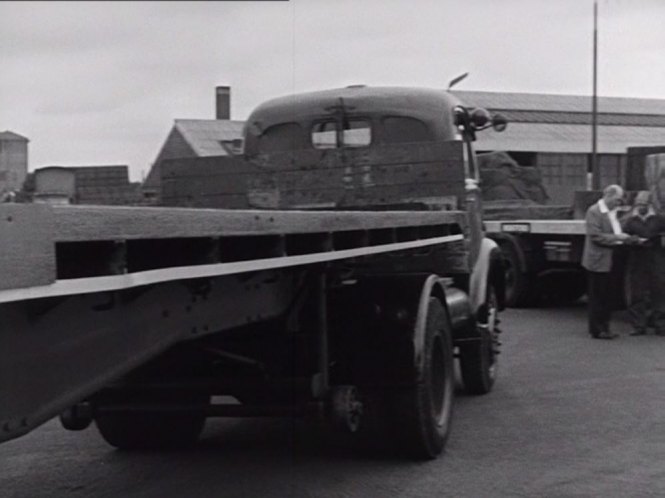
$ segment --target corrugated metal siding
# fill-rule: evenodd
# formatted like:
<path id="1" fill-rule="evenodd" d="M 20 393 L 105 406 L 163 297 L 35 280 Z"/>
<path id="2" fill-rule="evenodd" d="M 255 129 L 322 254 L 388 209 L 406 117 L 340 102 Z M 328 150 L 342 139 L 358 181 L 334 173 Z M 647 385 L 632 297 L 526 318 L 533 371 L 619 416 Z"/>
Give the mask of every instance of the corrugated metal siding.
<path id="1" fill-rule="evenodd" d="M 77 167 L 71 168 L 75 171 L 77 187 L 88 188 L 122 187 L 129 184 L 129 178 L 128 167 L 124 165 L 114 165 L 110 166 L 101 166 Z"/>
<path id="2" fill-rule="evenodd" d="M 590 155 L 586 154 L 562 153 L 537 153 L 536 158 L 536 165 L 541 173 L 544 185 L 550 198 L 550 204 L 570 204 L 573 200 L 573 191 L 578 190 L 584 190 L 586 186 L 587 170 L 589 166 Z M 598 159 L 600 174 L 600 185 L 604 187 L 610 184 L 623 184 L 627 165 L 627 160 L 625 154 L 599 154 Z"/>
<path id="3" fill-rule="evenodd" d="M 184 138 L 178 128 L 175 125 L 171 130 L 151 169 L 144 183 L 144 188 L 158 190 L 161 184 L 161 164 L 162 160 L 189 157 L 196 157 L 194 150 Z"/>
<path id="4" fill-rule="evenodd" d="M 193 148 L 183 136 L 181 130 L 176 126 L 174 126 L 168 136 L 155 162 L 158 163 L 165 159 L 169 159 L 187 157 L 195 157 L 196 154 Z"/>
<path id="5" fill-rule="evenodd" d="M 587 125 L 528 123 L 509 123 L 507 128 L 502 134 L 491 130 L 479 131 L 475 149 L 482 150 L 500 150 L 536 152 L 591 153 L 591 127 Z M 628 146 L 648 146 L 665 144 L 665 127 L 598 126 L 598 153 L 625 153 Z"/>

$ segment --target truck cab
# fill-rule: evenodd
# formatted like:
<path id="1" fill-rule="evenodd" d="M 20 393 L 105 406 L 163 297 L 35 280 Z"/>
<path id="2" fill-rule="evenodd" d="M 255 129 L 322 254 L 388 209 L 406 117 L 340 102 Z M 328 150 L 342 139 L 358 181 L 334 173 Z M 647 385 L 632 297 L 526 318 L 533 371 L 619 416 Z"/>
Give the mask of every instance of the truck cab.
<path id="1" fill-rule="evenodd" d="M 460 210 L 466 214 L 465 238 L 469 252 L 469 272 L 477 271 L 478 290 L 470 290 L 474 306 L 484 300 L 486 275 L 490 270 L 484 266 L 490 252 L 495 251 L 495 244 L 484 236 L 482 220 L 482 202 L 479 187 L 480 176 L 473 145 L 478 131 L 491 127 L 498 131 L 505 129 L 507 122 L 501 114 L 492 115 L 482 108 L 470 109 L 451 93 L 436 89 L 354 85 L 344 88 L 307 93 L 272 99 L 257 107 L 247 119 L 244 129 L 244 148 L 246 161 L 274 171 L 271 186 L 277 184 L 282 208 Z M 497 282 L 498 300 L 503 305 L 503 282 Z"/>

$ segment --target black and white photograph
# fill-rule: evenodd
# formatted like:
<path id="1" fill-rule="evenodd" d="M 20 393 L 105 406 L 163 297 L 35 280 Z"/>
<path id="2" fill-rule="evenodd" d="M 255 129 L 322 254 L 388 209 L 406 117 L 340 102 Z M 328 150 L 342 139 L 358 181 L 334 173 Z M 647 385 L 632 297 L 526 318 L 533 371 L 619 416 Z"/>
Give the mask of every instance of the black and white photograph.
<path id="1" fill-rule="evenodd" d="M 661 0 L 467 0 L 0 1 L 0 498 L 308 498 L 665 497 L 665 3 Z"/>

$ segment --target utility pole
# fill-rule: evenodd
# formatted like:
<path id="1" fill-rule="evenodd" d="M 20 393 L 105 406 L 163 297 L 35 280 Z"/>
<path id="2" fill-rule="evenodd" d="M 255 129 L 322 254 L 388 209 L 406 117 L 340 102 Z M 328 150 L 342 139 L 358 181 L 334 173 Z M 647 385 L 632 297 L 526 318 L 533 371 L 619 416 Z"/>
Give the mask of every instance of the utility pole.
<path id="1" fill-rule="evenodd" d="M 597 0 L 594 1 L 593 51 L 593 84 L 592 107 L 592 143 L 591 166 L 591 180 L 589 187 L 593 190 L 600 190 L 600 173 L 598 164 L 597 149 L 597 37 Z"/>

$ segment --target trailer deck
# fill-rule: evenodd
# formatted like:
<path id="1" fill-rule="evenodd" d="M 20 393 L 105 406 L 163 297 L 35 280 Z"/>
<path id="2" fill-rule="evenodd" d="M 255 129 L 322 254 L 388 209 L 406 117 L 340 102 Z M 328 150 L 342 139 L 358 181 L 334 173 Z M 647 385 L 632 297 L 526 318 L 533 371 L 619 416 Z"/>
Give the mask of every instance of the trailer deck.
<path id="1" fill-rule="evenodd" d="M 462 240 L 464 214 L 458 211 L 415 212 L 403 211 L 277 211 L 158 208 L 26 205 L 0 205 L 0 272 L 3 276 L 0 286 L 0 302 L 122 289 L 174 280 L 215 276 L 317 263 L 421 247 Z"/>
<path id="2" fill-rule="evenodd" d="M 284 315 L 294 305 L 309 267 L 342 260 L 344 266 L 373 257 L 388 257 L 392 266 L 409 265 L 419 255 L 444 246 L 461 265 L 466 263 L 463 236 L 466 216 L 460 211 L 369 212 L 244 211 L 168 208 L 65 206 L 7 204 L 0 206 L 0 312 L 0 338 L 3 346 L 0 352 L 0 441 L 18 437 L 180 342 L 196 340 L 222 331 L 264 323 Z"/>

